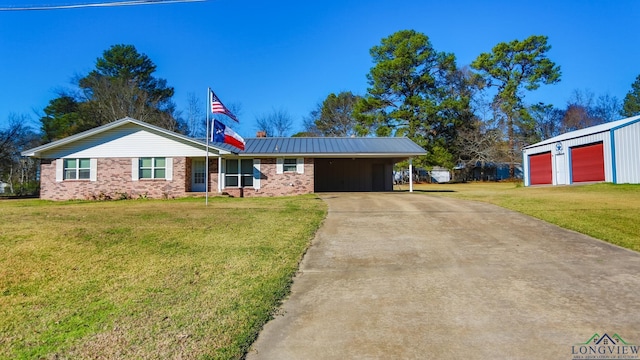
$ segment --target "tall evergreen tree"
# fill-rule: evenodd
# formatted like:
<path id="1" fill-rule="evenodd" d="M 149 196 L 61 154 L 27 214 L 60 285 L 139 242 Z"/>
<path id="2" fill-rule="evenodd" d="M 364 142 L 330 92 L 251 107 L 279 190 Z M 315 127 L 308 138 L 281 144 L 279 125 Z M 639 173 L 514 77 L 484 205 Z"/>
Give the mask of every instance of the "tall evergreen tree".
<path id="1" fill-rule="evenodd" d="M 397 32 L 382 40 L 380 45 L 374 47 L 369 51 L 375 65 L 367 76 L 369 84 L 368 92 L 356 105 L 354 113 L 358 122 L 358 130 L 361 135 L 366 135 L 371 130 L 378 136 L 406 136 L 427 150 L 429 155 L 418 160 L 418 164 L 424 166 L 439 165 L 451 168 L 455 164 L 456 154 L 455 138 L 458 128 L 471 120 L 469 79 L 466 73 L 457 68 L 454 54 L 436 51 L 427 36 L 410 29 Z"/>
<path id="2" fill-rule="evenodd" d="M 96 61 L 95 69 L 85 76 L 79 79 L 77 84 L 80 91 L 77 95 L 64 94 L 50 101 L 41 120 L 45 140 L 49 141 L 66 136 L 129 116 L 174 131 L 185 131 L 185 125 L 174 116 L 175 106 L 171 99 L 175 90 L 167 85 L 166 80 L 152 76 L 157 66 L 144 54 L 139 53 L 133 45 L 114 45 L 103 53 Z"/>
<path id="3" fill-rule="evenodd" d="M 508 154 L 510 161 L 510 174 L 512 178 L 515 173 L 514 163 L 520 158 L 520 150 L 524 142 L 521 135 L 530 133 L 533 128 L 532 119 L 524 103 L 524 90 L 535 90 L 542 84 L 551 84 L 559 82 L 561 74 L 559 67 L 547 57 L 547 53 L 550 49 L 547 36 L 531 36 L 523 41 L 515 40 L 508 43 L 500 43 L 495 46 L 490 53 L 483 53 L 471 63 L 471 67 L 479 71 L 486 80 L 486 84 L 497 86 L 497 92 L 493 99 L 493 105 L 496 117 L 505 125 L 506 129 L 508 145 Z"/>
<path id="4" fill-rule="evenodd" d="M 355 135 L 357 122 L 353 113 L 354 107 L 360 97 L 348 91 L 337 94 L 331 93 L 327 97 L 321 104 L 319 104 L 317 109 L 311 112 L 310 117 L 313 122 L 312 127 L 319 135 L 326 136 L 333 136 L 342 137 Z"/>
<path id="5" fill-rule="evenodd" d="M 640 76 L 639 74 L 634 82 L 631 86 L 632 88 L 627 94 L 624 99 L 621 114 L 622 116 L 629 117 L 637 115 L 640 115 Z"/>

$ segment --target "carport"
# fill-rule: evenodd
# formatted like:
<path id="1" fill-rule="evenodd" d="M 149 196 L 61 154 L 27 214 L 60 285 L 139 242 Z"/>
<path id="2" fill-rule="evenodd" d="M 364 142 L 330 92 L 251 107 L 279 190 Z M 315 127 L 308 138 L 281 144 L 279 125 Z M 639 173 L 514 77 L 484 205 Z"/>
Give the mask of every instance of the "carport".
<path id="1" fill-rule="evenodd" d="M 377 191 L 393 191 L 393 166 L 396 159 L 388 158 L 315 158 L 314 189 L 315 192 L 338 192 L 342 191 L 355 192 L 362 191 L 366 192 Z"/>
<path id="2" fill-rule="evenodd" d="M 407 159 L 426 154 L 426 151 L 407 138 L 324 138 L 316 145 L 322 145 L 315 148 L 314 161 L 314 192 L 380 192 L 393 190 L 393 172 L 394 164 Z"/>
<path id="3" fill-rule="evenodd" d="M 380 192 L 393 190 L 393 169 L 395 164 L 401 161 L 425 155 L 426 151 L 410 139 L 402 137 L 293 137 L 291 138 L 252 138 L 246 140 L 246 151 L 238 153 L 240 157 L 254 159 L 254 172 L 259 174 L 260 191 L 266 193 L 274 190 L 265 190 L 269 181 L 273 181 L 272 188 L 283 185 L 287 187 L 304 187 L 304 192 Z M 276 164 L 275 173 L 270 173 L 269 164 Z M 254 186 L 258 181 L 254 181 Z"/>

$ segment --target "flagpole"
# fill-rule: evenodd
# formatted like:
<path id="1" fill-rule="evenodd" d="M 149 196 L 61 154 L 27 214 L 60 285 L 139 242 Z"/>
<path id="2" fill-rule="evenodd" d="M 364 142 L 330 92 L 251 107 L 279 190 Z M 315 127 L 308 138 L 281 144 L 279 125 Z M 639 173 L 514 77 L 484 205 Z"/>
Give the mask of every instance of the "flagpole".
<path id="1" fill-rule="evenodd" d="M 209 110 L 210 102 L 211 92 L 210 88 L 207 89 L 206 106 L 207 109 L 206 114 L 206 135 L 205 133 L 206 141 L 206 150 L 205 171 L 205 206 L 208 206 L 209 181 L 209 118 L 210 108 Z"/>

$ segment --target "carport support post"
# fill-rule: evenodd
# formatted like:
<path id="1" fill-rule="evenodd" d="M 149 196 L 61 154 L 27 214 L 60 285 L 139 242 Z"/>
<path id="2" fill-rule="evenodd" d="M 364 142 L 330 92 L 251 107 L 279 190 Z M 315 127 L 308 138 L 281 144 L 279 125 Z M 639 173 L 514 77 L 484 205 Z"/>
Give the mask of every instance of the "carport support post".
<path id="1" fill-rule="evenodd" d="M 409 192 L 413 192 L 413 177 L 412 170 L 413 166 L 412 165 L 412 158 L 409 158 Z"/>
<path id="2" fill-rule="evenodd" d="M 218 158 L 218 179 L 217 183 L 218 183 L 217 187 L 218 193 L 221 193 L 222 191 L 222 158 L 220 155 Z"/>

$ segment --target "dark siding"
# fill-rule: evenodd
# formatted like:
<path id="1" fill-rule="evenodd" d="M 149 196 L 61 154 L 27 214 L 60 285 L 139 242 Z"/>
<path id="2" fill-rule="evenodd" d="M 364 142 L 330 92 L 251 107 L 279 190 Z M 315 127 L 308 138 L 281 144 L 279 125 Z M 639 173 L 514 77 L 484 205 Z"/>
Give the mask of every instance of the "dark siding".
<path id="1" fill-rule="evenodd" d="M 352 159 L 336 158 L 332 159 L 316 158 L 315 163 L 314 176 L 315 192 L 339 192 L 343 191 L 354 192 L 383 191 L 392 191 L 392 177 L 393 161 L 390 159 Z"/>

